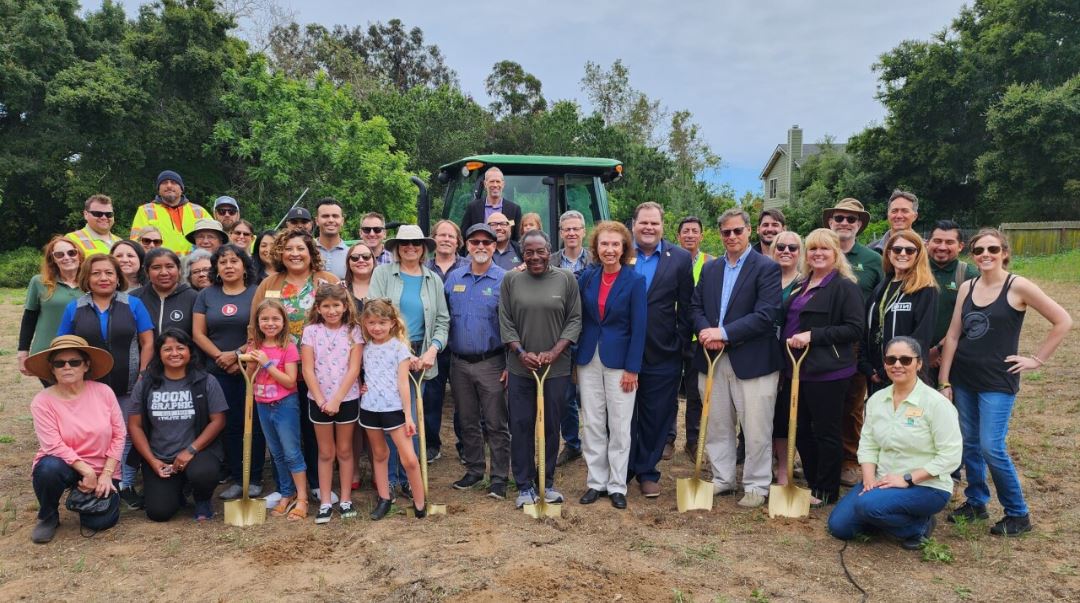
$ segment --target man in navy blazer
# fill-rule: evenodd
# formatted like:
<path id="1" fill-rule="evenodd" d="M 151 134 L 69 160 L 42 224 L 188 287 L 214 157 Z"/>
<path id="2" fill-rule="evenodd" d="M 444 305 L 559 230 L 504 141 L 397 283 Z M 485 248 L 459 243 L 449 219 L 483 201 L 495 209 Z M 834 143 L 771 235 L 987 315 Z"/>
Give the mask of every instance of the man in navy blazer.
<path id="1" fill-rule="evenodd" d="M 643 496 L 652 498 L 660 495 L 658 463 L 661 458 L 668 433 L 677 411 L 677 396 L 682 370 L 681 350 L 690 338 L 689 310 L 693 287 L 692 262 L 689 253 L 669 241 L 663 240 L 663 208 L 655 202 L 644 202 L 635 209 L 633 226 L 634 244 L 637 255 L 634 266 L 637 272 L 645 277 L 647 296 L 647 325 L 643 367 L 640 374 L 631 433 L 631 448 L 627 481 L 636 476 Z"/>
<path id="2" fill-rule="evenodd" d="M 462 221 L 461 228 L 462 232 L 467 232 L 470 227 L 478 223 L 487 223 L 488 218 L 494 213 L 503 213 L 511 225 L 510 239 L 515 242 L 519 241 L 519 226 L 522 216 L 522 211 L 519 205 L 503 196 L 503 191 L 505 182 L 503 172 L 497 167 L 489 167 L 484 174 L 485 198 L 472 201 L 466 208 Z"/>
<path id="3" fill-rule="evenodd" d="M 749 247 L 750 217 L 744 210 L 736 208 L 724 212 L 718 220 L 726 254 L 704 266 L 691 303 L 692 322 L 701 346 L 695 351 L 695 364 L 701 373 L 707 372 L 707 362 L 701 347 L 723 354 L 717 364 L 712 392 L 701 392 L 712 398 L 705 445 L 713 468 L 715 494 L 734 494 L 736 479 L 737 426 L 741 426 L 746 442 L 743 475 L 744 496 L 739 502 L 740 506 L 751 508 L 764 504 L 772 479 L 772 438 L 774 409 L 781 359 L 775 324 L 781 308 L 781 277 L 779 265 Z M 700 389 L 705 390 L 705 374 L 699 376 Z"/>

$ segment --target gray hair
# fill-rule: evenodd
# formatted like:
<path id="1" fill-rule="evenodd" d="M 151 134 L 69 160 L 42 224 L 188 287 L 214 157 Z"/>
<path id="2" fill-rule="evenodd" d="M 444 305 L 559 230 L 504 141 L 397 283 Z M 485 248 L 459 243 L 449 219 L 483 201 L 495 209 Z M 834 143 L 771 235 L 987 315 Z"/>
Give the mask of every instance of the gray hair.
<path id="1" fill-rule="evenodd" d="M 203 259 L 212 260 L 212 253 L 202 248 L 197 248 L 183 258 L 182 262 L 183 278 L 185 282 L 190 282 L 191 270 L 191 265 L 198 261 Z"/>
<path id="2" fill-rule="evenodd" d="M 534 238 L 541 238 L 550 252 L 551 248 L 551 241 L 548 235 L 541 230 L 532 230 L 525 233 L 521 236 L 520 243 L 523 249 L 528 240 Z"/>
<path id="3" fill-rule="evenodd" d="M 560 228 L 564 222 L 570 219 L 577 219 L 581 220 L 584 225 L 585 219 L 583 215 L 580 211 L 571 209 L 566 211 L 559 217 L 559 222 Z"/>
<path id="4" fill-rule="evenodd" d="M 912 203 L 912 208 L 915 213 L 918 213 L 918 208 L 919 202 L 917 196 L 911 192 L 898 189 L 894 189 L 890 196 L 886 207 L 891 207 L 891 203 L 898 198 L 902 198 L 907 200 Z"/>
<path id="5" fill-rule="evenodd" d="M 727 220 L 737 217 L 741 218 L 746 226 L 749 227 L 751 223 L 749 212 L 737 207 L 735 208 L 731 208 L 723 212 L 718 219 L 717 224 L 719 227 Z"/>

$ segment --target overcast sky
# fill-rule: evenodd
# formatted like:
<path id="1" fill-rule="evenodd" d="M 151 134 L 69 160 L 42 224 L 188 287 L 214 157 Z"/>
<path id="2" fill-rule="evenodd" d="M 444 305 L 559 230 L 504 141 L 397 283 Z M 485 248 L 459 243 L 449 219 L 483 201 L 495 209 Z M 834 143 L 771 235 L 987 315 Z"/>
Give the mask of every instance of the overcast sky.
<path id="1" fill-rule="evenodd" d="M 789 126 L 800 124 L 806 142 L 815 142 L 828 133 L 841 142 L 885 115 L 875 98 L 876 78 L 870 67 L 879 55 L 907 39 L 925 40 L 948 25 L 964 3 L 958 0 L 911 0 L 903 3 L 874 0 L 830 0 L 824 3 L 801 0 L 658 1 L 560 0 L 471 1 L 454 3 L 429 1 L 351 2 L 324 0 L 276 0 L 304 23 L 360 25 L 399 17 L 407 27 L 420 26 L 428 44 L 438 44 L 464 90 L 486 105 L 483 81 L 497 61 L 514 60 L 542 81 L 544 95 L 551 100 L 574 98 L 589 108 L 579 86 L 586 60 L 607 66 L 620 57 L 630 71 L 631 84 L 671 110 L 690 109 L 707 142 L 725 163 L 717 179 L 732 184 L 738 193 L 762 190 L 758 176 L 775 145 L 784 142 Z M 131 18 L 139 1 L 123 0 Z M 101 2 L 91 1 L 83 6 L 96 8 Z"/>

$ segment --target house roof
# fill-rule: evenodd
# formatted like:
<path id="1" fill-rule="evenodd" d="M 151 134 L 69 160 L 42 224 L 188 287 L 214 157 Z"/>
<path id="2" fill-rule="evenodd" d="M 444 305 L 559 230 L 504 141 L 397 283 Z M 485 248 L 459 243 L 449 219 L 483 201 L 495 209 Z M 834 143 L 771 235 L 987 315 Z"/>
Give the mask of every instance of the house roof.
<path id="1" fill-rule="evenodd" d="M 771 170 L 775 164 L 780 158 L 789 154 L 789 144 L 779 144 L 774 150 L 758 178 L 763 180 Z M 845 152 L 846 144 L 842 143 L 832 143 L 828 145 L 818 144 L 803 144 L 803 159 L 822 152 L 826 147 L 830 147 L 836 151 L 841 153 Z M 801 168 L 801 163 L 797 161 L 796 166 Z"/>

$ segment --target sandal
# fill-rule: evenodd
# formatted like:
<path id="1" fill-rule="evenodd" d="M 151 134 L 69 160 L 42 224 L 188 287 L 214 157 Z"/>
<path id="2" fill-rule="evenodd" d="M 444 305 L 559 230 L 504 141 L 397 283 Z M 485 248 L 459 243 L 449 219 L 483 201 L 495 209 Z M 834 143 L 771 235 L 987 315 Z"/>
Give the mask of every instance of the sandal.
<path id="1" fill-rule="evenodd" d="M 289 511 L 287 517 L 287 521 L 297 521 L 305 519 L 308 513 L 308 501 L 304 500 L 297 500 L 293 506 Z"/>
<path id="2" fill-rule="evenodd" d="M 271 511 L 271 516 L 277 517 L 286 516 L 293 507 L 297 500 L 296 495 L 288 497 L 282 497 Z"/>

